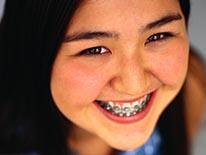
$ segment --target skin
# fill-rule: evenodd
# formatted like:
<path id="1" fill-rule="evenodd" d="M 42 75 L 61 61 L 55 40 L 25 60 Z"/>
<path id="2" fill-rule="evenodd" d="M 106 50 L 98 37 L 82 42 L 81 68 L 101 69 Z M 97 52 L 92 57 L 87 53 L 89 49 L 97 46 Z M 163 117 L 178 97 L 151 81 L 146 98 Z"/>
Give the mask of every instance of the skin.
<path id="1" fill-rule="evenodd" d="M 57 106 L 60 110 L 75 126 L 74 133 L 78 136 L 78 131 L 82 130 L 79 134 L 83 132 L 111 147 L 122 150 L 130 150 L 138 147 L 145 143 L 151 134 L 160 115 L 179 91 L 184 81 L 187 72 L 188 56 L 189 55 L 187 34 L 184 19 L 178 1 L 174 0 L 132 0 L 128 1 L 122 0 L 112 0 L 108 1 L 102 0 L 89 0 L 83 2 L 74 15 L 66 33 L 67 41 L 63 42 L 61 47 L 54 62 L 51 77 L 51 92 Z M 142 96 L 156 89 L 156 94 L 149 112 L 143 119 L 132 123 L 118 123 L 111 120 L 101 113 L 93 103 L 94 100 L 105 100 L 120 101 L 131 100 Z M 75 34 L 90 31 L 112 32 L 111 37 L 98 37 L 78 39 L 70 38 Z M 151 23 L 171 14 L 178 14 L 182 16 L 182 19 L 175 20 L 159 25 L 152 27 L 145 26 Z M 102 46 L 105 53 L 93 55 L 79 54 L 82 50 L 97 46 Z M 173 35 L 167 38 L 165 34 L 163 39 L 148 41 L 152 35 L 163 32 L 169 32 Z M 80 144 L 81 138 L 76 139 Z M 98 151 L 93 148 L 93 152 Z"/>

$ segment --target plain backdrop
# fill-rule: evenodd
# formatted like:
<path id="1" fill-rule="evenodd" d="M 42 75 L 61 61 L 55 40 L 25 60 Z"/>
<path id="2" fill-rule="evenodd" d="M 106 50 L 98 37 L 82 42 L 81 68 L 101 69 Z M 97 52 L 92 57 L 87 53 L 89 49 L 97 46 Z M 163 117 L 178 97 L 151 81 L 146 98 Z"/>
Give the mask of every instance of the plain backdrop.
<path id="1" fill-rule="evenodd" d="M 191 43 L 196 47 L 204 58 L 205 62 L 206 60 L 206 25 L 206 0 L 191 0 L 191 16 L 189 26 L 189 35 Z"/>

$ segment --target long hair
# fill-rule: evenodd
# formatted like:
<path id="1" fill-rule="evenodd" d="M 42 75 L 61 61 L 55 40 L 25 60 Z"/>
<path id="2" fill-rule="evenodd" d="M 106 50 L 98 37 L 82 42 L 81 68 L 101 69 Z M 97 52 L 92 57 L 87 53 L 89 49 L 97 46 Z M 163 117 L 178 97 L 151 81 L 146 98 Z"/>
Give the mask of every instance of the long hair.
<path id="1" fill-rule="evenodd" d="M 52 155 L 53 154 L 65 155 L 69 153 L 66 140 L 67 136 L 67 132 L 69 128 L 62 123 L 65 119 L 55 106 L 50 93 L 50 77 L 51 67 L 61 43 L 70 20 L 80 2 L 76 0 L 6 0 L 5 9 L 0 27 L 0 113 L 0 153 L 22 153 L 35 152 Z M 166 111 L 163 118 L 160 122 L 160 130 L 170 126 L 180 124 L 176 121 L 184 122 L 183 118 L 174 118 L 173 123 L 163 120 L 169 120 L 175 115 Z M 179 150 L 177 145 L 168 146 L 172 143 L 168 143 L 166 134 L 170 135 L 173 131 L 163 131 L 163 139 L 166 143 L 165 147 L 167 151 L 174 149 L 176 155 Z M 190 4 L 188 0 L 180 0 L 180 4 L 187 23 L 189 15 Z M 176 136 L 169 138 L 170 142 L 175 142 Z M 180 139 L 182 136 L 186 143 L 186 138 L 177 131 Z M 184 125 L 181 125 L 180 132 L 184 132 Z M 182 114 L 184 109 L 179 108 Z M 178 107 L 182 104 L 174 104 Z M 185 144 L 183 149 L 187 149 Z"/>
<path id="2" fill-rule="evenodd" d="M 50 92 L 50 73 L 52 62 L 61 43 L 67 26 L 77 6 L 78 2 L 77 0 L 23 0 L 7 0 L 5 6 L 5 10 L 0 28 L 0 80 L 0 153 L 16 153 L 39 152 L 43 154 L 67 154 L 66 137 L 64 129 L 61 122 L 60 115 L 54 106 Z"/>

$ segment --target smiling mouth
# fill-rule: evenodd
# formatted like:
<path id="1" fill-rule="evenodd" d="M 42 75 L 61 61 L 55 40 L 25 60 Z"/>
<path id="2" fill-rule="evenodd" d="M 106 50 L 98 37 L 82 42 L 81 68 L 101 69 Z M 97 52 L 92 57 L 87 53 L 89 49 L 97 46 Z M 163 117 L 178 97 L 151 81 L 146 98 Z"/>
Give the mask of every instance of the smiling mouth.
<path id="1" fill-rule="evenodd" d="M 111 114 L 115 116 L 122 117 L 130 117 L 136 115 L 142 111 L 147 107 L 148 102 L 149 102 L 151 97 L 151 93 L 142 97 L 137 100 L 129 102 L 121 102 L 105 101 L 97 100 L 95 101 L 99 107 L 100 106 L 103 110 L 105 110 Z"/>

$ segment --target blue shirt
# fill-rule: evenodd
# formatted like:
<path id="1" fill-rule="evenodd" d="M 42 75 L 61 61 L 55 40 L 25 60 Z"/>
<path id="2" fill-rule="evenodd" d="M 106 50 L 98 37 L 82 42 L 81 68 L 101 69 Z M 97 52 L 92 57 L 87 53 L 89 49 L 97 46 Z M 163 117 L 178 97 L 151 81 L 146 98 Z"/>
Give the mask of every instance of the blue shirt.
<path id="1" fill-rule="evenodd" d="M 156 129 L 155 129 L 150 137 L 146 143 L 142 146 L 134 150 L 123 152 L 121 152 L 117 155 L 160 155 L 161 153 L 160 151 L 161 139 L 159 131 Z"/>

